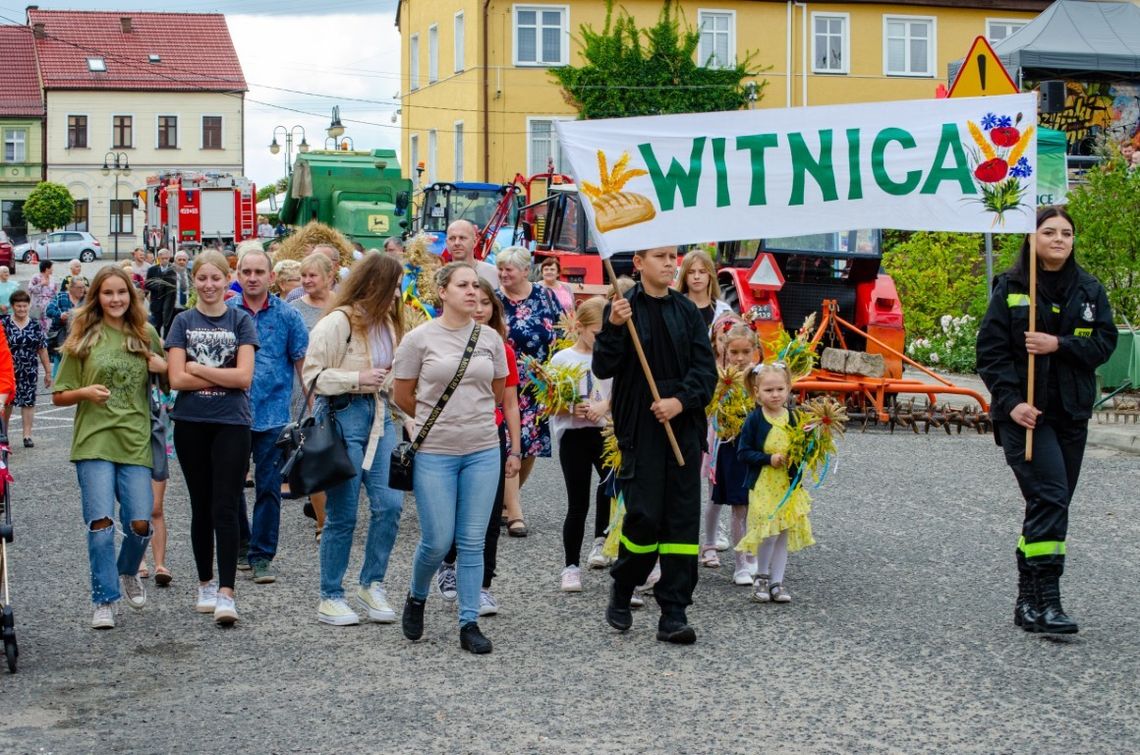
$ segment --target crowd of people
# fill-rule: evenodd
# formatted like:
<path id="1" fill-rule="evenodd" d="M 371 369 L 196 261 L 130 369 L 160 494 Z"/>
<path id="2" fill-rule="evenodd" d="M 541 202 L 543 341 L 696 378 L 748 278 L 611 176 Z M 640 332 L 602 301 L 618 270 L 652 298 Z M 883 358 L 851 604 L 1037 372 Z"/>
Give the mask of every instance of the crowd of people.
<path id="1" fill-rule="evenodd" d="M 404 440 L 415 449 L 412 486 L 420 530 L 399 620 L 409 641 L 423 637 L 425 604 L 433 588 L 457 606 L 460 645 L 477 655 L 493 649 L 478 621 L 499 611 L 493 589 L 500 531 L 527 536 L 518 496 L 538 458 L 557 454 L 566 485 L 561 590 L 579 592 L 590 501 L 595 507 L 587 568 L 609 568 L 612 579 L 605 619 L 624 632 L 650 590 L 661 610 L 657 639 L 687 645 L 697 638 L 686 617 L 700 568 L 720 568 L 719 552 L 735 547 L 734 579 L 759 603 L 791 603 L 786 577 L 789 554 L 813 544 L 810 498 L 788 460 L 799 415 L 792 404 L 793 369 L 761 348 L 754 326 L 720 301 L 713 260 L 702 251 L 689 251 L 680 267 L 674 246 L 642 250 L 633 255 L 639 282 L 620 281 L 613 296 L 575 301 L 555 262 L 534 263 L 523 246 L 500 249 L 493 266 L 472 256 L 477 228 L 462 219 L 448 228 L 447 261 L 434 272 L 438 316 L 409 329 L 401 299 L 407 272 L 398 238 L 342 268 L 339 249 L 317 245 L 301 261 L 286 265 L 255 241 L 238 245 L 236 262 L 211 249 L 193 256 L 161 250 L 140 284 L 122 266 L 102 266 L 89 284 L 76 269 L 57 287 L 48 262 L 25 291 L 11 292 L 3 320 L 16 378 L 9 406 L 34 407 L 39 368 L 57 406 L 77 406 L 70 457 L 77 469 L 90 563 L 94 629 L 114 627 L 117 603 L 145 607 L 148 546 L 154 555 L 156 585 L 169 585 L 163 510 L 170 457 L 178 459 L 188 491 L 197 588 L 193 609 L 226 626 L 237 621 L 237 571 L 247 569 L 254 584 L 273 583 L 282 505 L 283 429 L 308 412 L 334 424 L 358 473 L 307 500 L 319 546 L 317 620 L 331 626 L 397 621 L 386 573 L 400 530 L 405 491 L 388 485 L 393 450 Z M 1077 631 L 1059 603 L 1067 514 L 1079 470 L 1093 393 L 1086 384 L 1112 350 L 1115 332 L 1103 287 L 1075 264 L 1072 219 L 1057 210 L 1038 216 L 1039 290 L 1048 300 L 1036 334 L 1026 333 L 1027 256 L 1000 278 L 978 341 L 979 369 L 994 397 L 995 433 L 1026 497 L 1026 524 L 1016 553 L 1021 579 L 1015 622 L 1031 632 Z M 737 424 L 730 429 L 709 417 L 718 383 L 739 379 L 743 390 Z M 344 585 L 363 491 L 369 516 L 362 570 Z M 539 390 L 547 370 L 572 376 L 571 399 L 552 405 Z M 1027 355 L 1037 355 L 1039 402 L 1025 399 Z M 1035 429 L 1033 462 L 1025 461 L 1026 428 Z M 730 509 L 730 539 L 721 535 L 721 510 Z M 24 414 L 25 445 L 32 446 L 30 414 Z M 54 340 L 61 358 L 53 371 L 49 355 Z M 702 476 L 708 476 L 711 495 L 702 503 Z M 246 511 L 245 487 L 253 487 L 253 507 Z M 124 536 L 115 549 L 115 518 Z"/>

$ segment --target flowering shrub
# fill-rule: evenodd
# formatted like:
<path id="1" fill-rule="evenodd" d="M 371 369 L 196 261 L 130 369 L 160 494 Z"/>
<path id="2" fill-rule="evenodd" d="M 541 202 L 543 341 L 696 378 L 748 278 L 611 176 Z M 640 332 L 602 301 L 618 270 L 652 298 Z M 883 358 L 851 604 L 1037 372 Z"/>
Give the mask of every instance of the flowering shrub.
<path id="1" fill-rule="evenodd" d="M 978 321 L 970 315 L 957 316 L 943 315 L 939 322 L 941 330 L 929 337 L 914 338 L 907 347 L 906 352 L 908 356 L 923 365 L 942 371 L 954 373 L 973 373 L 976 367 L 975 346 L 978 329 Z"/>

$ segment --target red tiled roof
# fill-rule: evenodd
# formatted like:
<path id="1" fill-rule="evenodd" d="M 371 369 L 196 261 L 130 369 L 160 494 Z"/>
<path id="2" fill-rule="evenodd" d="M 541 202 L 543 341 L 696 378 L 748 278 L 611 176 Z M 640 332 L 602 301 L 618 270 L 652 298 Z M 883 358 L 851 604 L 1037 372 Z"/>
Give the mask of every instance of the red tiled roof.
<path id="1" fill-rule="evenodd" d="M 0 116 L 42 116 L 44 112 L 44 103 L 37 73 L 32 33 L 27 26 L 0 26 L 0 71 L 4 72 L 0 79 Z"/>
<path id="2" fill-rule="evenodd" d="M 34 39 L 39 69 L 45 89 L 171 90 L 246 91 L 247 85 L 223 15 L 126 11 L 103 12 L 34 10 L 28 9 L 28 25 L 33 29 L 42 22 L 44 37 Z M 89 57 L 103 57 L 106 65 L 106 72 L 89 71 Z M 160 63 L 150 63 L 148 57 L 154 53 L 161 57 Z M 130 19 L 130 31 L 123 31 L 123 19 Z"/>

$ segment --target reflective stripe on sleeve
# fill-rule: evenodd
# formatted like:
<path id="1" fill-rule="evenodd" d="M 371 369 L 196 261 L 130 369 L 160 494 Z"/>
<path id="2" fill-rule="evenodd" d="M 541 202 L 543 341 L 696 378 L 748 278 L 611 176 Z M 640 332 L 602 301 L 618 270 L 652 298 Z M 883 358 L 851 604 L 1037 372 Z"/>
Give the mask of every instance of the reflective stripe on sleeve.
<path id="1" fill-rule="evenodd" d="M 1026 294 L 1007 294 L 1007 306 L 1011 308 L 1022 306 L 1029 306 L 1030 302 L 1030 297 Z"/>

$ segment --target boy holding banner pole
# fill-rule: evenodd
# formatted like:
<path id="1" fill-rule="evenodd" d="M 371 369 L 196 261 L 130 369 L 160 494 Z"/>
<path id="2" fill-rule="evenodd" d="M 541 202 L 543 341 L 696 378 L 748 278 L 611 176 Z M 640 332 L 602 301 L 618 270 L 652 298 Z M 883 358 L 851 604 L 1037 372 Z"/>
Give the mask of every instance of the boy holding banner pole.
<path id="1" fill-rule="evenodd" d="M 694 304 L 671 288 L 677 261 L 677 247 L 659 247 L 635 252 L 634 266 L 641 274 L 641 282 L 606 308 L 603 327 L 595 341 L 592 367 L 597 378 L 613 378 L 612 401 L 615 433 L 622 456 L 617 478 L 625 509 L 617 560 L 611 570 L 613 581 L 606 617 L 610 625 L 623 632 L 632 626 L 630 602 L 635 587 L 645 582 L 659 558 L 662 574 L 653 591 L 662 612 L 657 634 L 659 640 L 682 644 L 694 643 L 696 636 L 685 615 L 696 583 L 701 499 L 700 460 L 705 447 L 706 425 L 704 410 L 713 394 L 718 375 L 704 320 Z"/>

